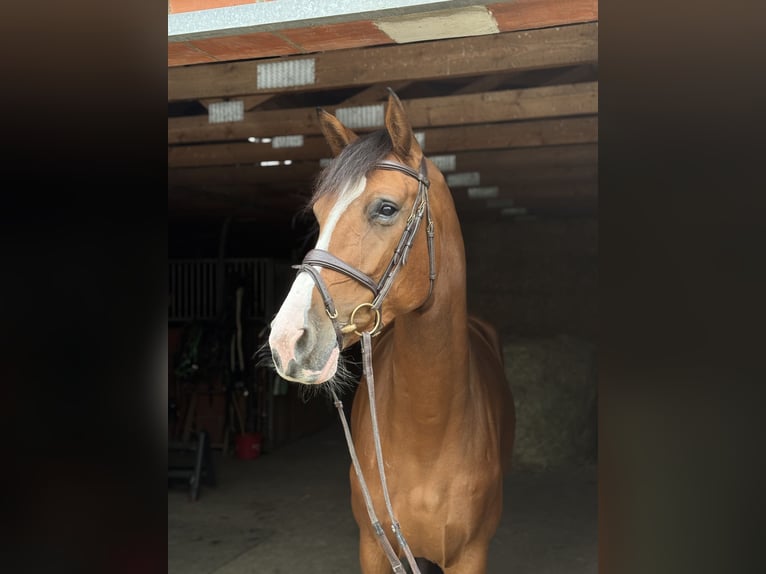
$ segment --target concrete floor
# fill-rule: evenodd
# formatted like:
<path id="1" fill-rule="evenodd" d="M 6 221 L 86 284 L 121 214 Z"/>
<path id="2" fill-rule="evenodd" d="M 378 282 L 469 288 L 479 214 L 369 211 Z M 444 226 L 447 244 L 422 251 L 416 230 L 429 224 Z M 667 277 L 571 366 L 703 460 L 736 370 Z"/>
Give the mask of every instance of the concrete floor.
<path id="1" fill-rule="evenodd" d="M 350 510 L 348 476 L 350 460 L 339 424 L 249 461 L 217 456 L 218 487 L 202 487 L 200 499 L 190 502 L 186 489 L 168 488 L 168 573 L 173 574 L 217 574 L 358 573 L 357 528 Z M 516 472 L 506 479 L 504 516 L 491 546 L 488 574 L 580 574 L 597 572 L 597 487 L 595 466 L 573 470 L 538 473 Z"/>

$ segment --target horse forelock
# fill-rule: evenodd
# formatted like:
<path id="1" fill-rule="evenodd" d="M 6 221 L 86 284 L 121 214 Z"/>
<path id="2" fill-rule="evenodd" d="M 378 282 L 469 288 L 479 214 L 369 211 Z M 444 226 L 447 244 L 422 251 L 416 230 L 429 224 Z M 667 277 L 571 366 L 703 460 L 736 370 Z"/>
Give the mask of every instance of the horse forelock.
<path id="1" fill-rule="evenodd" d="M 316 183 L 314 192 L 308 206 L 310 209 L 319 198 L 328 195 L 341 195 L 345 189 L 353 189 L 359 181 L 370 172 L 374 165 L 386 157 L 393 149 L 390 137 L 386 130 L 379 130 L 361 137 L 345 147 L 337 157 L 320 173 Z"/>

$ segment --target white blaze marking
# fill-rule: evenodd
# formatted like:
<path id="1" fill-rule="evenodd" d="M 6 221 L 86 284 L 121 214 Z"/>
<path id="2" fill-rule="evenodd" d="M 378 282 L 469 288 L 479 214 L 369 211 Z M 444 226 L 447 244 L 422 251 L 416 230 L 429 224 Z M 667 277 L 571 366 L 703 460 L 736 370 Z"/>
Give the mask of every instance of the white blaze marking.
<path id="1" fill-rule="evenodd" d="M 312 292 L 315 286 L 312 278 L 307 273 L 300 273 L 296 278 L 278 313 L 272 323 L 272 331 L 270 337 L 270 345 L 279 355 L 285 367 L 295 356 L 295 342 L 307 324 L 307 316 L 311 303 Z M 366 178 L 363 176 L 356 187 L 346 187 L 340 194 L 339 198 L 331 210 L 314 248 L 327 250 L 334 230 L 340 218 L 351 203 L 361 195 L 366 186 Z"/>
<path id="2" fill-rule="evenodd" d="M 361 195 L 366 186 L 366 178 L 362 177 L 355 188 L 346 187 L 341 193 L 339 199 L 333 207 L 329 215 L 322 231 L 314 248 L 326 250 L 329 245 L 331 237 L 337 223 L 341 216 L 352 202 Z"/>

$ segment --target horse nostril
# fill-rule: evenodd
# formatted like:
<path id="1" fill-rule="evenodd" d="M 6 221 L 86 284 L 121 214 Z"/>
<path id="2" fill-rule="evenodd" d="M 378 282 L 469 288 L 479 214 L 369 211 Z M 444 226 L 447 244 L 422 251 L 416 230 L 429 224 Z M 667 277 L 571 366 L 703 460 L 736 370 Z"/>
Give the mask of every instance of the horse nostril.
<path id="1" fill-rule="evenodd" d="M 314 338 L 311 334 L 309 330 L 305 328 L 301 328 L 295 340 L 294 345 L 296 351 L 303 351 L 310 350 L 313 343 Z"/>
<path id="2" fill-rule="evenodd" d="M 291 364 L 295 362 L 301 362 L 304 356 L 311 352 L 314 337 L 308 329 L 304 328 L 295 328 L 279 332 L 273 332 L 273 337 L 270 341 L 271 353 L 274 366 L 278 371 L 283 372 L 291 368 Z"/>

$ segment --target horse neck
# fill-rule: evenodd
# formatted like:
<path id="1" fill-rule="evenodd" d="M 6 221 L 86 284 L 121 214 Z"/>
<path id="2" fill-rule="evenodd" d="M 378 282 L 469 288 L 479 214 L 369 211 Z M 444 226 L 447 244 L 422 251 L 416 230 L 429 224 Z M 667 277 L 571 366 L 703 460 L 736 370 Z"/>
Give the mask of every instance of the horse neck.
<path id="1" fill-rule="evenodd" d="M 436 252 L 437 275 L 431 297 L 422 308 L 397 317 L 393 331 L 393 355 L 395 362 L 392 372 L 390 404 L 394 407 L 389 416 L 405 415 L 413 424 L 442 427 L 460 420 L 459 411 L 465 403 L 465 395 L 468 391 L 468 339 L 465 266 L 463 239 L 451 195 L 447 189 L 447 196 L 432 197 L 432 204 L 440 205 L 441 209 L 434 210 L 435 234 L 434 248 Z"/>

